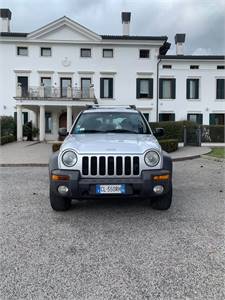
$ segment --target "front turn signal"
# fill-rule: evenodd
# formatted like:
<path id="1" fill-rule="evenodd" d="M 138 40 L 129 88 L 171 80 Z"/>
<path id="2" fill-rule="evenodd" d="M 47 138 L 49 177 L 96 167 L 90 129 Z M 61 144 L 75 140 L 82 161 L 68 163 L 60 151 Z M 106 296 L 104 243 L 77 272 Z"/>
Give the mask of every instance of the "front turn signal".
<path id="1" fill-rule="evenodd" d="M 62 181 L 60 180 L 66 181 L 70 179 L 71 178 L 67 175 L 57 175 L 53 174 L 51 177 L 52 180 L 55 181 Z"/>
<path id="2" fill-rule="evenodd" d="M 169 180 L 170 176 L 169 174 L 165 175 L 157 175 L 153 177 L 153 180 L 157 181 L 164 180 Z"/>

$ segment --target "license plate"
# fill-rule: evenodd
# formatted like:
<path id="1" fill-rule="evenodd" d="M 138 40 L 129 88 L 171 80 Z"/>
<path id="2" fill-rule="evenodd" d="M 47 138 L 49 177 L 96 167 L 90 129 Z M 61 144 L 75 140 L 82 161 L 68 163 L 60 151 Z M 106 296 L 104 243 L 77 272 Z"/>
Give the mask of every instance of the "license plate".
<path id="1" fill-rule="evenodd" d="M 119 185 L 96 185 L 96 194 L 124 194 L 126 192 L 125 189 L 125 184 L 121 184 Z"/>

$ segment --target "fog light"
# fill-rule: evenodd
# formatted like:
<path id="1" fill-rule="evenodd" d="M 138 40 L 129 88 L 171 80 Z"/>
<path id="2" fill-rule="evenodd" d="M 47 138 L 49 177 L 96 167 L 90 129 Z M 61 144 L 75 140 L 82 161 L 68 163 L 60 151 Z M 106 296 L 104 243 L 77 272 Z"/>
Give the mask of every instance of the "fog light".
<path id="1" fill-rule="evenodd" d="M 58 188 L 58 192 L 63 195 L 67 194 L 68 190 L 69 191 L 68 187 L 64 186 L 59 186 Z"/>
<path id="2" fill-rule="evenodd" d="M 162 185 L 158 185 L 154 187 L 153 190 L 156 194 L 162 194 L 164 190 L 164 187 Z"/>

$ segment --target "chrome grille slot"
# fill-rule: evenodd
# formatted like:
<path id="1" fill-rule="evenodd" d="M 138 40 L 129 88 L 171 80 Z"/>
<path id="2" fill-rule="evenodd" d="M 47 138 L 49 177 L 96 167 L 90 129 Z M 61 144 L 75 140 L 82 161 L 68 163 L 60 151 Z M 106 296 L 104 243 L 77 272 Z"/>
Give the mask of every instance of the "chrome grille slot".
<path id="1" fill-rule="evenodd" d="M 111 156 L 113 155 L 105 156 L 101 156 L 95 155 L 97 156 L 83 156 L 81 161 L 82 163 L 82 175 L 85 176 L 89 176 L 93 177 L 100 176 L 122 176 L 120 177 L 127 176 L 138 176 L 140 173 L 140 160 L 139 156 Z"/>

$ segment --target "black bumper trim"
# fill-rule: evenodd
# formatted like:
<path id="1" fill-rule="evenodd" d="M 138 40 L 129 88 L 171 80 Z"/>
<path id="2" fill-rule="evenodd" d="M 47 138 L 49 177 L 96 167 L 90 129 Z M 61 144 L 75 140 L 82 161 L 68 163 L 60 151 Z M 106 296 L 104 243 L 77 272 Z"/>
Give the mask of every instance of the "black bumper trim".
<path id="1" fill-rule="evenodd" d="M 80 178 L 80 172 L 75 170 L 72 171 L 68 170 L 53 170 L 50 175 L 52 174 L 59 175 L 68 175 L 71 179 L 68 181 L 52 181 L 50 177 L 50 188 L 53 193 L 58 196 L 60 195 L 58 189 L 59 185 L 64 185 L 68 187 L 69 191 L 67 197 L 73 199 L 78 199 L 99 198 L 103 197 L 106 198 L 127 197 L 131 197 L 148 198 L 157 196 L 152 189 L 156 185 L 164 185 L 164 193 L 162 194 L 168 193 L 169 189 L 171 189 L 171 176 L 172 176 L 168 170 L 146 170 L 142 172 L 140 177 L 120 178 Z M 126 194 L 107 194 L 102 195 L 96 194 L 95 189 L 96 184 L 126 184 Z M 154 181 L 152 176 L 161 175 L 165 175 L 170 174 L 170 179 L 166 180 Z"/>

